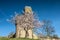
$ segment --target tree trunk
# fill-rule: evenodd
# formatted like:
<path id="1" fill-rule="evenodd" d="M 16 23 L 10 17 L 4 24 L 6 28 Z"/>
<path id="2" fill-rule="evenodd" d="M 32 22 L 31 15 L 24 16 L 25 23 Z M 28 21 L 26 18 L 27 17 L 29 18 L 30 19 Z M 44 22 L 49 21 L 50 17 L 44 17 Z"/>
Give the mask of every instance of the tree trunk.
<path id="1" fill-rule="evenodd" d="M 29 35 L 27 30 L 24 31 L 26 31 L 25 38 L 29 37 L 27 36 Z"/>

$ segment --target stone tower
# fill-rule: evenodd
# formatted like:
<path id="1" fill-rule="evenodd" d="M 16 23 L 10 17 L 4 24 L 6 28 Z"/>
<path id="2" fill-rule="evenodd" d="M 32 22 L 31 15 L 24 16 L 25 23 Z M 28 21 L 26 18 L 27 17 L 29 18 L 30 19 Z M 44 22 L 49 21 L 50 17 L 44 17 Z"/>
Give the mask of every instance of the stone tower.
<path id="1" fill-rule="evenodd" d="M 24 14 L 22 15 L 18 15 L 16 18 L 16 38 L 20 38 L 19 37 L 23 38 L 27 37 L 28 38 L 32 38 L 37 39 L 38 37 L 32 32 L 33 26 L 34 28 L 33 23 L 33 15 L 32 8 L 28 6 L 25 6 L 24 10 Z"/>

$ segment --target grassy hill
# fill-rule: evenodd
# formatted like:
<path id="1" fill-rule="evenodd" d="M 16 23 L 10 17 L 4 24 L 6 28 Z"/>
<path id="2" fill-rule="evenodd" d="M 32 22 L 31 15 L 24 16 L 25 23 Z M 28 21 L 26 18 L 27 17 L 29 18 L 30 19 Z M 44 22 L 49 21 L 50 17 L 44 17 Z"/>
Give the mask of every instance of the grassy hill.
<path id="1" fill-rule="evenodd" d="M 39 39 L 34 39 L 22 38 L 12 38 L 0 37 L 0 40 L 37 40 Z"/>

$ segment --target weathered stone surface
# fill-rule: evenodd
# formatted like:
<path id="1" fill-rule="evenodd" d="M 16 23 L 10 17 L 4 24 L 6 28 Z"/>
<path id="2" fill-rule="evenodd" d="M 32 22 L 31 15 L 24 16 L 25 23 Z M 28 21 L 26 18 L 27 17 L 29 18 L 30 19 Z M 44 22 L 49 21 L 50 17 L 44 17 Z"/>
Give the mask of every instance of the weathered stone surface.
<path id="1" fill-rule="evenodd" d="M 25 6 L 25 13 L 32 13 L 32 8 L 28 6 Z"/>
<path id="2" fill-rule="evenodd" d="M 38 39 L 38 36 L 37 35 L 33 33 L 33 39 Z"/>

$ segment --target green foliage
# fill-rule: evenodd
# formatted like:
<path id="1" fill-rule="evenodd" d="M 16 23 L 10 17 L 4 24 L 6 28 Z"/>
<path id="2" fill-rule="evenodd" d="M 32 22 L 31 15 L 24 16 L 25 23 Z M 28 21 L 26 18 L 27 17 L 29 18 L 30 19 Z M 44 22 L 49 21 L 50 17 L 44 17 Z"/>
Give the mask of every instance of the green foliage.
<path id="1" fill-rule="evenodd" d="M 58 35 L 54 34 L 53 37 L 54 38 L 59 38 Z"/>
<path id="2" fill-rule="evenodd" d="M 22 38 L 9 38 L 1 37 L 0 40 L 37 40 L 39 39 L 34 39 Z"/>

